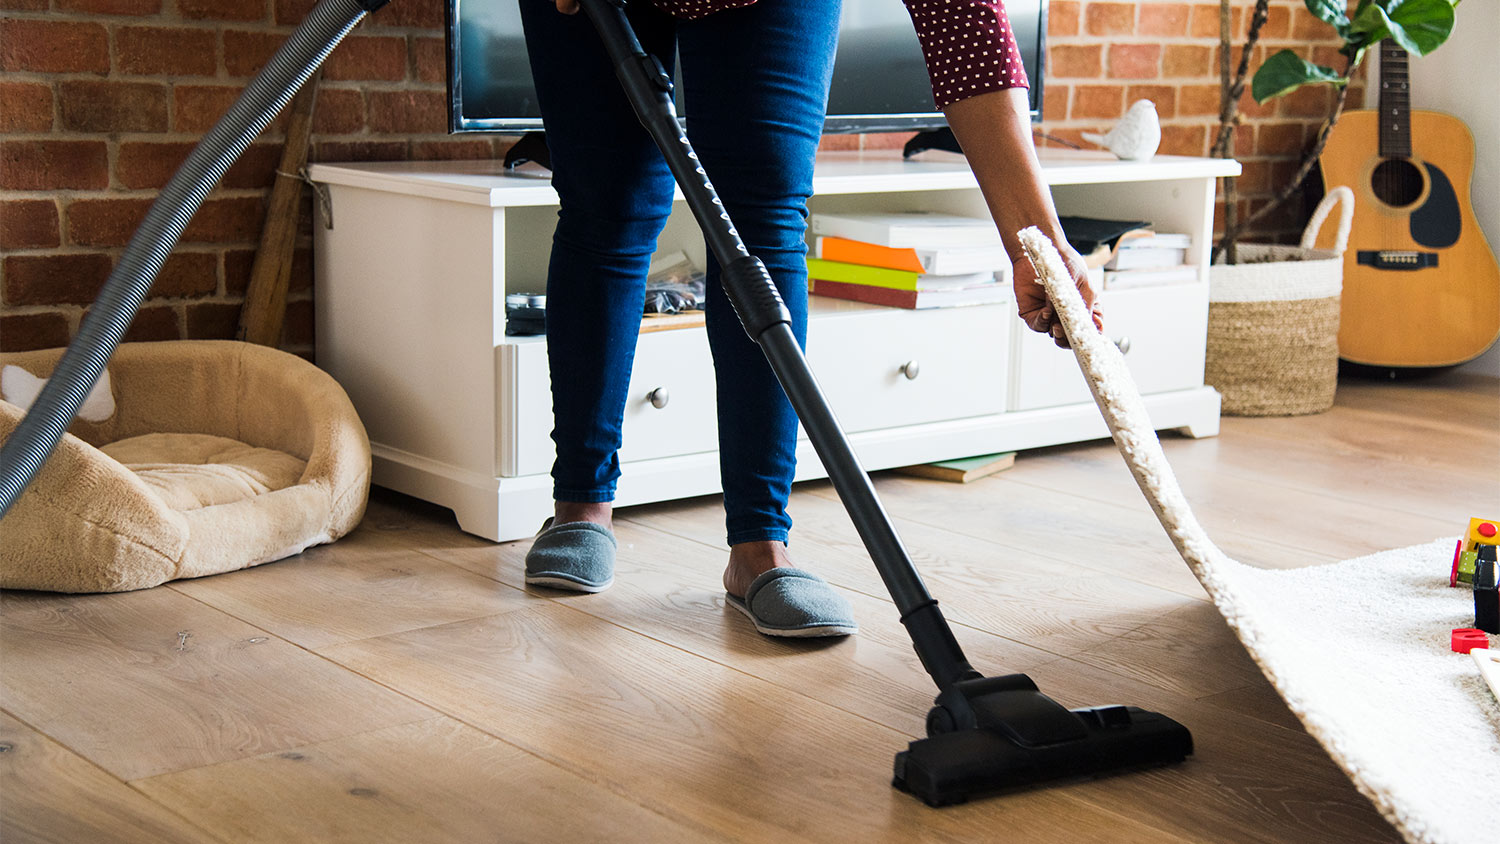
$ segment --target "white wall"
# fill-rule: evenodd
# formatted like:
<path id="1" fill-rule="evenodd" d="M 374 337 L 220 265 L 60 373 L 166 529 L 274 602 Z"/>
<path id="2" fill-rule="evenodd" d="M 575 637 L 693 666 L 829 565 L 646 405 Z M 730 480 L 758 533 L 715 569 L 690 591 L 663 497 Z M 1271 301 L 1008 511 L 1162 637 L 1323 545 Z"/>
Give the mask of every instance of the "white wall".
<path id="1" fill-rule="evenodd" d="M 1450 113 L 1464 121 L 1474 135 L 1477 156 L 1471 191 L 1474 211 L 1492 249 L 1500 253 L 1500 3 L 1495 0 L 1469 0 L 1458 7 L 1455 29 L 1447 42 L 1428 56 L 1410 61 L 1413 107 Z M 1500 376 L 1500 343 L 1478 359 L 1464 365 L 1463 370 Z M 1367 107 L 1376 107 L 1378 56 L 1372 50 L 1367 60 L 1371 67 L 1371 83 L 1367 88 Z"/>

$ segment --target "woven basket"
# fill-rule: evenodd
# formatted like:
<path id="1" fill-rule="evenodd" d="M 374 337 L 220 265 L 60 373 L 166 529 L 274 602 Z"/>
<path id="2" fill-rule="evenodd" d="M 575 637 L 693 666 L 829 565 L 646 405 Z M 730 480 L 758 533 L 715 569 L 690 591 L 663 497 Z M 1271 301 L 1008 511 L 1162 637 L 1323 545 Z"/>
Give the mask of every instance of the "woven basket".
<path id="1" fill-rule="evenodd" d="M 1248 244 L 1237 247 L 1238 264 L 1211 266 L 1205 380 L 1222 394 L 1222 412 L 1227 415 L 1254 416 L 1302 415 L 1327 411 L 1333 404 L 1337 381 L 1339 319 L 1343 261 L 1353 215 L 1353 194 L 1348 187 L 1336 187 L 1326 195 L 1312 216 L 1298 246 Z M 1312 248 L 1316 235 L 1336 204 L 1343 204 L 1335 247 L 1332 251 Z"/>

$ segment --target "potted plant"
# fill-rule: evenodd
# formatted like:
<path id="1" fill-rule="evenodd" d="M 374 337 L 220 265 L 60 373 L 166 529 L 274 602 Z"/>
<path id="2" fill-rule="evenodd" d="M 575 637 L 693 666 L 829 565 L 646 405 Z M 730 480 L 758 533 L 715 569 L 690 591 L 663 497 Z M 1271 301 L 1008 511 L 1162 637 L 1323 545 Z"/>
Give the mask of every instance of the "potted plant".
<path id="1" fill-rule="evenodd" d="M 1326 120 L 1292 176 L 1276 189 L 1271 201 L 1244 219 L 1238 218 L 1234 178 L 1224 178 L 1224 232 L 1214 249 L 1210 274 L 1210 311 L 1205 381 L 1221 390 L 1224 413 L 1243 415 L 1284 415 L 1318 412 L 1331 407 L 1337 378 L 1337 336 L 1344 247 L 1347 239 L 1354 195 L 1348 190 L 1331 189 L 1309 223 L 1299 246 L 1237 243 L 1244 232 L 1295 194 L 1314 166 L 1344 108 L 1350 82 L 1370 49 L 1389 37 L 1412 55 L 1422 56 L 1444 43 L 1454 26 L 1456 0 L 1359 0 L 1351 15 L 1345 0 L 1303 0 L 1309 12 L 1332 27 L 1341 40 L 1342 67 L 1333 68 L 1313 63 L 1289 48 L 1269 56 L 1249 79 L 1250 60 L 1268 15 L 1268 0 L 1256 0 L 1235 70 L 1231 73 L 1231 0 L 1220 0 L 1220 120 L 1211 155 L 1233 158 L 1234 130 L 1240 120 L 1238 104 L 1249 81 L 1252 98 L 1261 104 L 1308 85 L 1332 85 L 1337 90 Z M 1317 231 L 1336 203 L 1345 202 L 1336 247 L 1331 251 L 1311 248 Z"/>

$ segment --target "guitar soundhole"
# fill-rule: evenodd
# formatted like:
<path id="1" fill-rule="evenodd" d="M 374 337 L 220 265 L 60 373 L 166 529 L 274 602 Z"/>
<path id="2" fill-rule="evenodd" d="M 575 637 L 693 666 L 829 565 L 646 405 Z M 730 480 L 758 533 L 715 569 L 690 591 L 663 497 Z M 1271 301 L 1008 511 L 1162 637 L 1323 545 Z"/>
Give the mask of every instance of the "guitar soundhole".
<path id="1" fill-rule="evenodd" d="M 1372 174 L 1372 189 L 1377 198 L 1388 205 L 1395 207 L 1402 207 L 1412 204 L 1420 196 L 1423 186 L 1423 177 L 1418 167 L 1407 159 L 1387 159 L 1376 166 Z"/>

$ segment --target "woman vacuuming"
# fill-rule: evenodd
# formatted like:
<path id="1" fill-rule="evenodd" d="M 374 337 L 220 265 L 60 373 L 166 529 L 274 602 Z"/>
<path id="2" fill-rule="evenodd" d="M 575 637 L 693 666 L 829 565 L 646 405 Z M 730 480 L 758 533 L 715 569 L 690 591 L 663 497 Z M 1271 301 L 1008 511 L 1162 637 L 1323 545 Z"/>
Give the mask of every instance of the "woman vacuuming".
<path id="1" fill-rule="evenodd" d="M 623 420 L 649 262 L 671 209 L 674 178 L 619 87 L 595 29 L 577 11 L 576 0 L 518 0 L 560 204 L 548 275 L 547 330 L 557 456 L 553 469 L 555 513 L 536 538 L 526 560 L 526 582 L 592 593 L 612 584 L 616 545 L 611 520 Z M 790 311 L 796 340 L 805 347 L 807 318 L 806 208 L 832 71 L 840 13 L 839 0 L 655 0 L 631 4 L 628 15 L 642 45 L 671 73 L 675 53 L 680 57 L 687 135 L 750 251 L 764 262 Z M 760 349 L 744 332 L 719 283 L 719 266 L 708 254 L 706 327 L 717 376 L 718 429 L 729 557 L 723 580 L 728 603 L 744 612 L 762 634 L 799 637 L 848 635 L 858 628 L 848 604 L 825 580 L 792 564 L 786 506 L 795 469 L 797 418 Z M 936 100 L 965 151 L 1011 257 L 1020 316 L 1030 328 L 1066 341 L 1014 233 L 1032 224 L 1044 230 L 1061 251 L 1086 302 L 1094 304 L 1081 259 L 1065 242 L 1032 146 L 1026 76 L 1001 1 L 905 0 L 923 47 Z"/>

